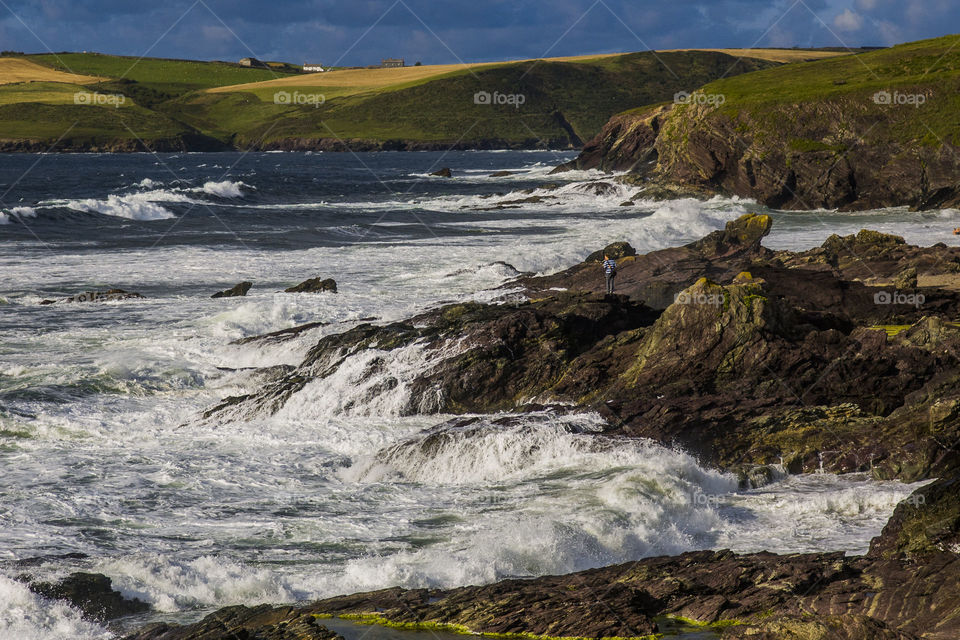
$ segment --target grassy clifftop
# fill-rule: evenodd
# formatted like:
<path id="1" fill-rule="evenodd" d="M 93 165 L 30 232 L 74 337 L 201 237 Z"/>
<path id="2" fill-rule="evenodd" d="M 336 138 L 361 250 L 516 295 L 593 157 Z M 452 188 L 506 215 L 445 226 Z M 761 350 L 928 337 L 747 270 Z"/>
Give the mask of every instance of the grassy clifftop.
<path id="1" fill-rule="evenodd" d="M 839 208 L 852 210 L 905 205 L 925 209 L 960 204 L 960 133 L 960 36 L 949 36 L 846 57 L 789 65 L 707 83 L 685 104 L 661 104 L 632 110 L 615 117 L 586 148 L 577 165 L 636 169 L 643 178 L 754 198 L 770 206 L 791 209 Z"/>

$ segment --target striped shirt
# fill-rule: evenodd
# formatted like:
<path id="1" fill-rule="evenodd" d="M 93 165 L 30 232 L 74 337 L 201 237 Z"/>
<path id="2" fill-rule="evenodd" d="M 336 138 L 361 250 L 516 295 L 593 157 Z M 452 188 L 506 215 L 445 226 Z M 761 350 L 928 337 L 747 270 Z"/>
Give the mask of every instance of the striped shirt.
<path id="1" fill-rule="evenodd" d="M 610 259 L 603 260 L 603 268 L 605 273 L 609 275 L 614 273 L 616 269 L 616 264 L 614 260 Z"/>

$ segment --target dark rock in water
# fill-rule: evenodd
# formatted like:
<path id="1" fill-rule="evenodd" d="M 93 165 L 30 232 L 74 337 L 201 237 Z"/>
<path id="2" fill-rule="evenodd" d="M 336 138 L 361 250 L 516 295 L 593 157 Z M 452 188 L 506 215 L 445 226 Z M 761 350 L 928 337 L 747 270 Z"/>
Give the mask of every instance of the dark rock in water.
<path id="1" fill-rule="evenodd" d="M 142 299 L 146 297 L 138 293 L 125 291 L 121 289 L 111 289 L 106 291 L 92 291 L 58 300 L 44 300 L 39 304 L 46 305 L 61 303 L 103 302 L 116 301 L 130 299 Z"/>
<path id="2" fill-rule="evenodd" d="M 285 289 L 285 293 L 315 293 L 328 292 L 337 293 L 337 284 L 335 280 L 331 278 L 324 279 L 317 277 L 305 281 L 295 286 Z"/>
<path id="3" fill-rule="evenodd" d="M 575 185 L 570 190 L 600 196 L 613 194 L 618 192 L 618 189 L 615 185 L 608 182 L 600 181 L 595 182 L 591 182 Z"/>
<path id="4" fill-rule="evenodd" d="M 209 615 L 198 623 L 181 626 L 162 623 L 151 625 L 125 637 L 124 640 L 344 640 L 341 636 L 325 628 L 314 614 L 306 611 L 289 607 L 272 608 L 266 604 L 254 607 L 236 606 L 223 609 Z"/>
<path id="5" fill-rule="evenodd" d="M 619 241 L 606 246 L 604 249 L 594 252 L 587 257 L 584 262 L 588 263 L 595 262 L 602 262 L 605 255 L 614 260 L 618 260 L 627 257 L 632 257 L 637 255 L 636 250 L 628 243 L 624 241 Z"/>
<path id="6" fill-rule="evenodd" d="M 246 281 L 240 283 L 229 289 L 221 291 L 212 295 L 211 298 L 242 297 L 246 296 L 252 286 L 252 282 Z"/>
<path id="7" fill-rule="evenodd" d="M 231 344 L 238 345 L 242 345 L 257 342 L 279 343 L 296 338 L 304 333 L 314 329 L 329 325 L 327 322 L 312 322 L 290 328 L 276 331 L 261 335 L 247 337 L 232 341 Z"/>
<path id="8" fill-rule="evenodd" d="M 70 553 L 41 556 L 22 559 L 17 561 L 16 565 L 21 567 L 38 566 L 46 563 L 67 560 L 79 560 L 88 558 L 88 555 L 80 552 L 70 552 Z"/>
<path id="9" fill-rule="evenodd" d="M 918 285 L 918 276 L 916 267 L 910 267 L 900 272 L 896 277 L 894 281 L 894 287 L 899 290 L 909 290 L 916 289 Z"/>
<path id="10" fill-rule="evenodd" d="M 81 611 L 85 617 L 99 621 L 104 621 L 150 610 L 149 605 L 137 599 L 126 599 L 118 592 L 112 589 L 110 578 L 100 574 L 74 573 L 55 584 L 43 582 L 29 585 L 30 590 L 46 598 L 67 601 L 73 607 Z"/>
<path id="11" fill-rule="evenodd" d="M 635 204 L 632 200 L 628 200 L 623 202 L 618 206 L 623 207 L 627 207 L 634 206 Z"/>
<path id="12" fill-rule="evenodd" d="M 451 178 L 452 176 L 452 172 L 450 168 L 445 167 L 437 171 L 430 173 L 429 175 L 438 177 Z"/>
<path id="13" fill-rule="evenodd" d="M 496 171 L 498 172 L 491 173 L 489 177 L 495 178 L 498 177 L 505 177 L 515 175 L 516 172 L 508 171 Z"/>

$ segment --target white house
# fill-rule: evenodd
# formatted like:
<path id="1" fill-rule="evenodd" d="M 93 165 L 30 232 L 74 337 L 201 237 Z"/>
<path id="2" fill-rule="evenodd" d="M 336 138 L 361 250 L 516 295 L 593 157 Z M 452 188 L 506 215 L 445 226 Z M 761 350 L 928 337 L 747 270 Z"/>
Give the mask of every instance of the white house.
<path id="1" fill-rule="evenodd" d="M 321 64 L 317 63 L 304 63 L 302 67 L 304 72 L 324 72 L 324 69 Z"/>

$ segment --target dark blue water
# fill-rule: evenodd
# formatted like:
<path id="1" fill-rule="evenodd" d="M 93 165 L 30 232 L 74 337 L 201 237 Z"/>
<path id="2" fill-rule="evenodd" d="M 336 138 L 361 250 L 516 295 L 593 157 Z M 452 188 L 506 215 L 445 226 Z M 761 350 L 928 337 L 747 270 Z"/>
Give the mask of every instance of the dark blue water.
<path id="1" fill-rule="evenodd" d="M 547 181 L 550 168 L 571 158 L 568 152 L 426 152 L 420 153 L 306 154 L 302 153 L 126 154 L 0 155 L 0 212 L 28 206 L 38 211 L 36 218 L 10 216 L 12 224 L 0 225 L 0 242 L 9 239 L 75 248 L 148 247 L 160 242 L 166 245 L 206 245 L 287 249 L 369 241 L 392 237 L 399 241 L 418 237 L 460 235 L 469 231 L 443 224 L 457 218 L 457 211 L 439 211 L 428 203 L 436 198 L 480 196 L 534 188 Z M 126 212 L 134 218 L 118 217 L 117 207 L 107 202 L 110 196 L 129 199 L 138 195 L 163 207 L 172 217 L 159 220 L 143 220 L 141 212 Z M 209 183 L 240 183 L 241 196 L 189 191 Z M 455 178 L 445 179 L 426 175 L 443 167 L 452 168 Z M 344 224 L 355 225 L 371 232 L 348 235 L 338 232 Z M 517 175 L 489 180 L 490 172 L 515 168 Z M 162 200 L 177 194 L 190 198 L 191 203 Z M 501 219 L 504 214 L 495 212 L 477 216 Z"/>

